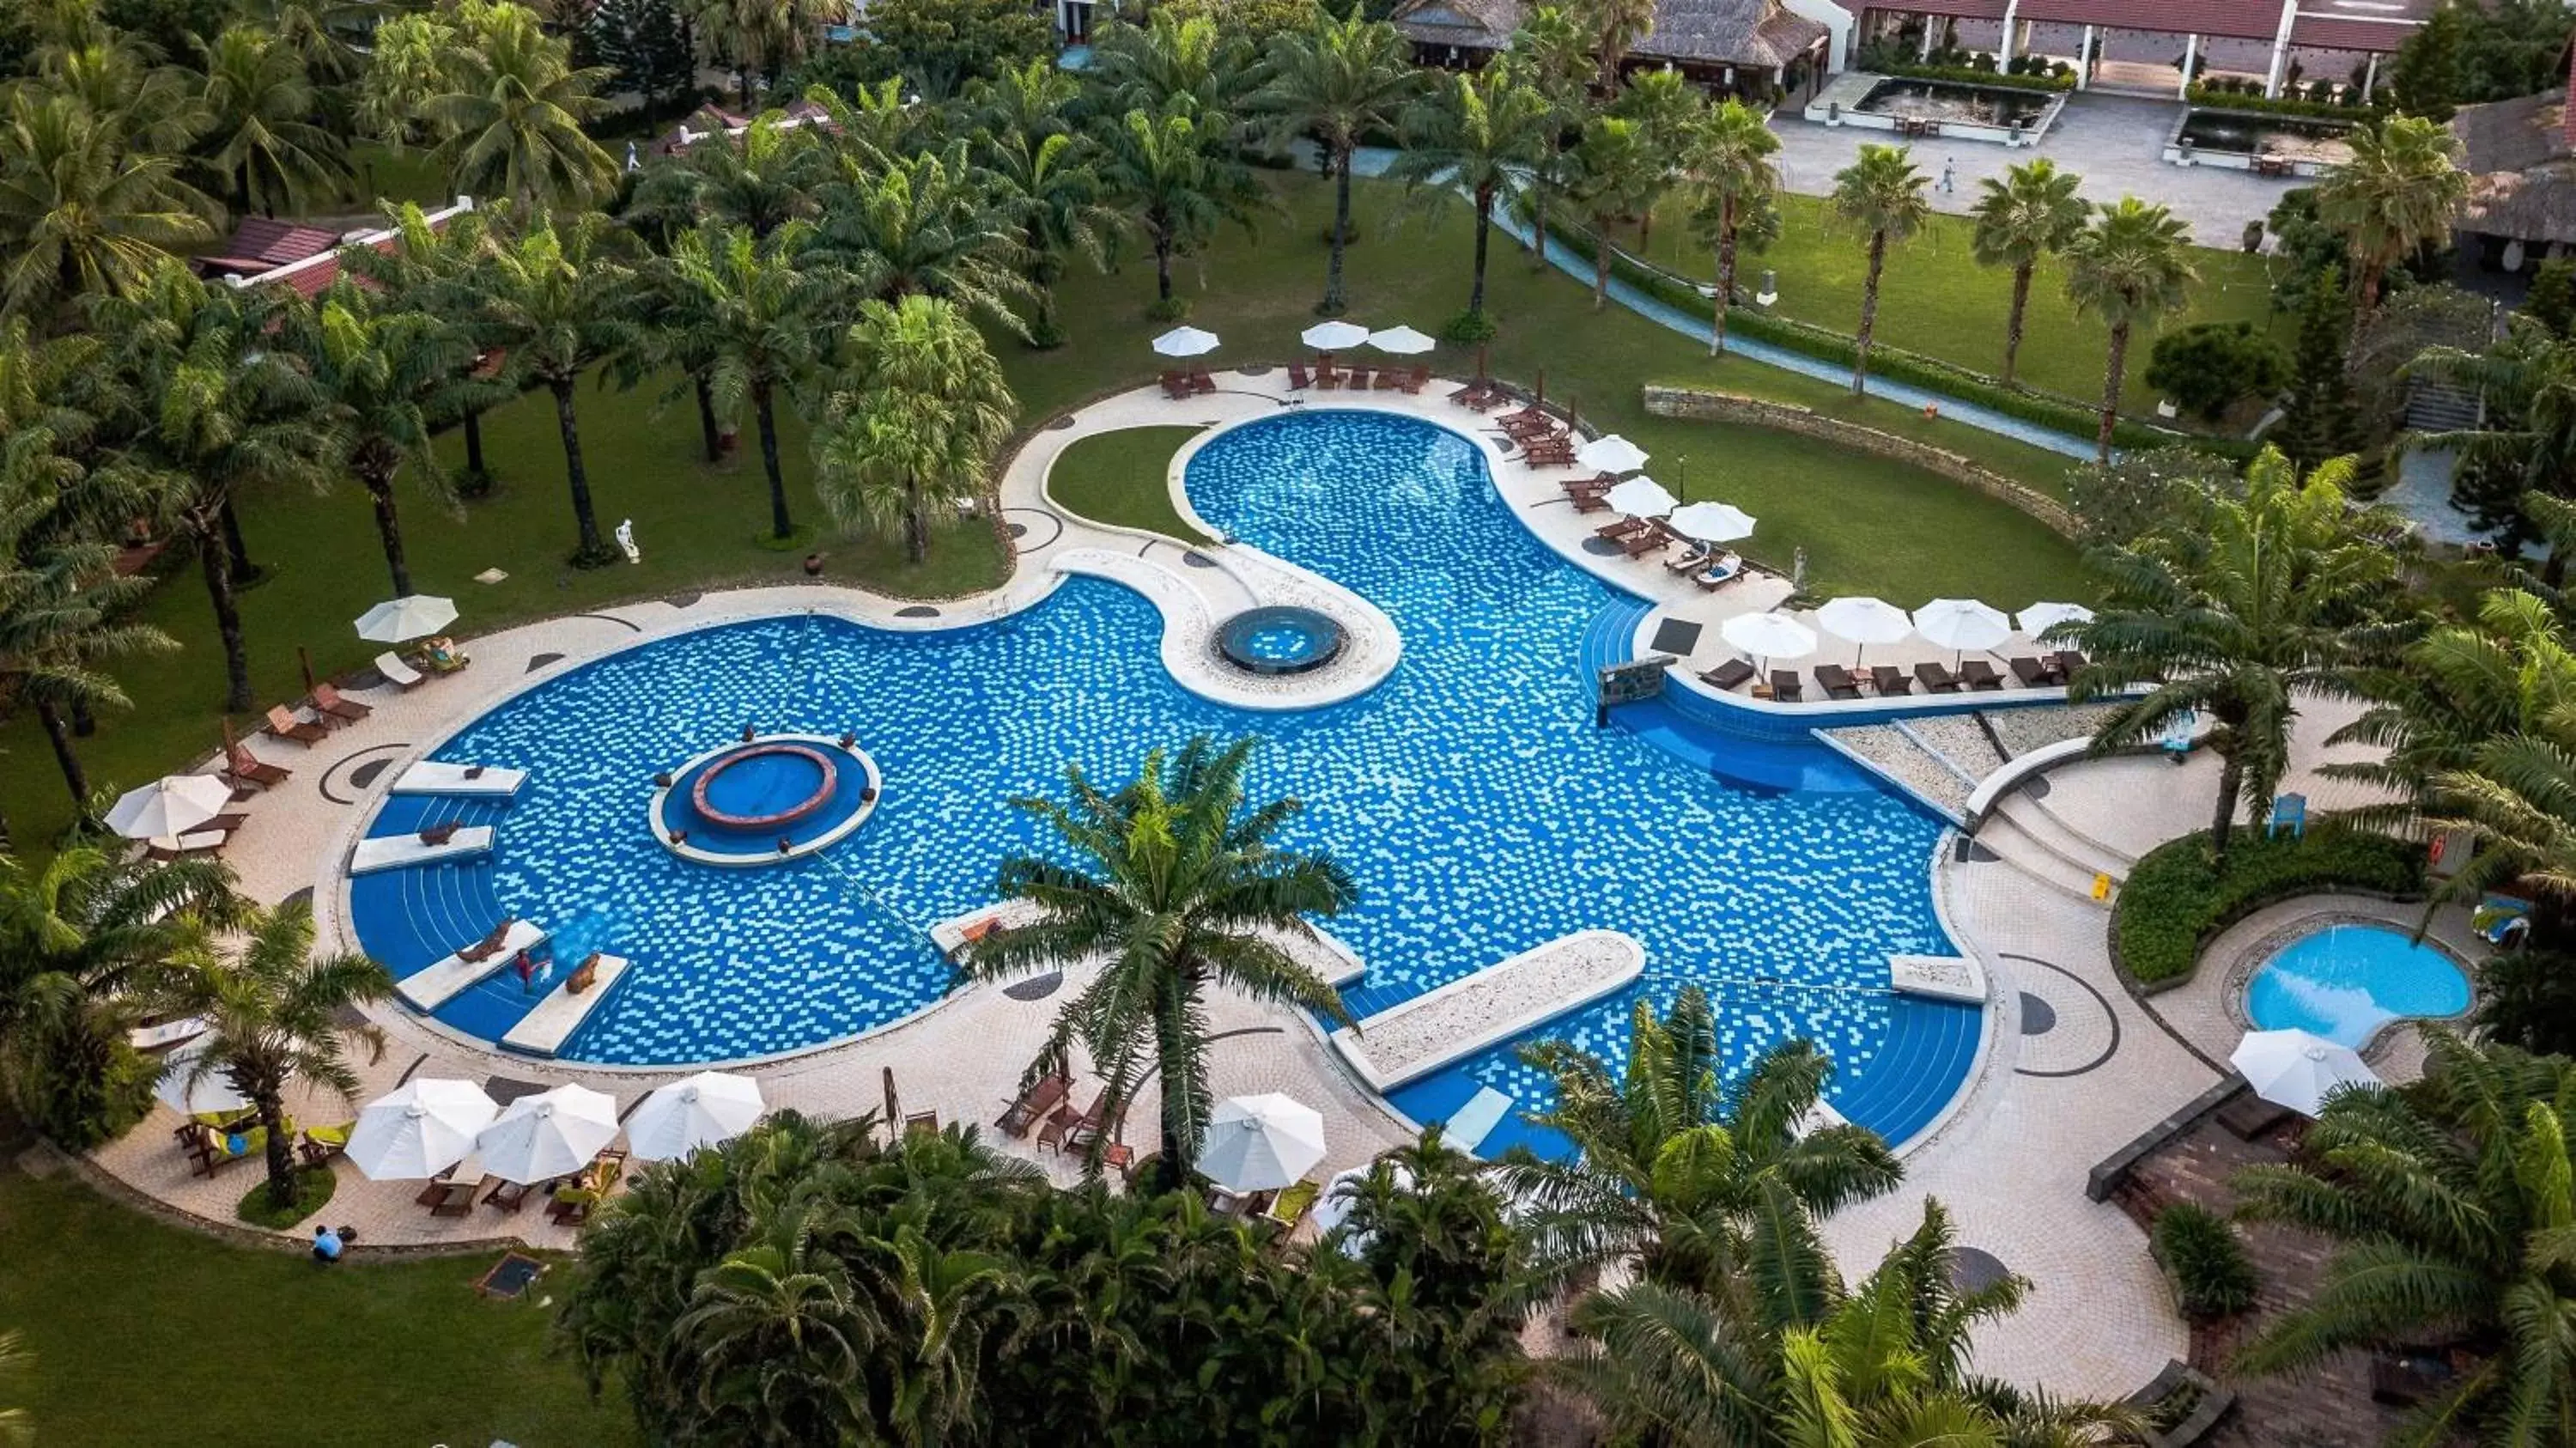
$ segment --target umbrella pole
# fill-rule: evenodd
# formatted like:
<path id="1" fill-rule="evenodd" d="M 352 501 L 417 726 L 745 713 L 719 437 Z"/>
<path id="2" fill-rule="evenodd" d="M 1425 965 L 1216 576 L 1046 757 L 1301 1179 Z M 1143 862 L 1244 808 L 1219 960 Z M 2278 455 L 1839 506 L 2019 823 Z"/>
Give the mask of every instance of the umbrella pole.
<path id="1" fill-rule="evenodd" d="M 306 646 L 299 644 L 296 651 L 307 694 L 310 695 L 318 691 L 315 676 Z"/>

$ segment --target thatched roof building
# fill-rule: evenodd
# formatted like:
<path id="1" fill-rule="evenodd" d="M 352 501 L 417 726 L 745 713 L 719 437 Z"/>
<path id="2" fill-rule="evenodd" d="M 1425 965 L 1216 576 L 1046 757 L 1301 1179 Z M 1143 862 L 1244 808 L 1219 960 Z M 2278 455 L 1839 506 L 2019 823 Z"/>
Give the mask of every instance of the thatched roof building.
<path id="1" fill-rule="evenodd" d="M 1635 46 L 1629 61 L 1634 68 L 1658 68 L 1668 63 L 1704 81 L 1750 89 L 1753 83 L 1781 84 L 1787 70 L 1804 62 L 1819 71 L 1830 33 L 1826 25 L 1794 12 L 1783 0 L 1658 0 L 1652 29 Z M 1530 7 L 1524 0 L 1406 0 L 1393 13 L 1394 24 L 1433 62 L 1473 63 L 1505 48 Z"/>
<path id="2" fill-rule="evenodd" d="M 2476 178 L 2458 224 L 2460 230 L 2502 240 L 2576 246 L 2576 134 L 2572 134 L 2566 90 L 2562 88 L 2534 96 L 2461 108 L 2451 125 L 2460 145 L 2460 164 Z"/>

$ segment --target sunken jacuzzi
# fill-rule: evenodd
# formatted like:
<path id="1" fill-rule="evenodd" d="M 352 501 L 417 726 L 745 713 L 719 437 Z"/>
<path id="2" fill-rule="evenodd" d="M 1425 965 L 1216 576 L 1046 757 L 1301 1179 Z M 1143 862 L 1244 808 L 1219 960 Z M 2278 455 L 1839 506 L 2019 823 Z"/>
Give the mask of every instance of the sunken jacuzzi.
<path id="1" fill-rule="evenodd" d="M 1229 619 L 1217 631 L 1218 652 L 1232 665 L 1258 675 L 1285 675 L 1309 672 L 1331 662 L 1343 648 L 1347 636 L 1341 625 L 1324 613 L 1305 607 L 1275 605 L 1252 608 Z"/>
<path id="2" fill-rule="evenodd" d="M 673 854 L 696 863 L 720 866 L 754 866 L 801 858 L 834 844 L 857 828 L 874 809 L 881 795 L 881 779 L 874 761 L 850 739 L 804 734 L 753 736 L 695 756 L 674 772 L 656 777 L 648 814 L 656 838 Z"/>

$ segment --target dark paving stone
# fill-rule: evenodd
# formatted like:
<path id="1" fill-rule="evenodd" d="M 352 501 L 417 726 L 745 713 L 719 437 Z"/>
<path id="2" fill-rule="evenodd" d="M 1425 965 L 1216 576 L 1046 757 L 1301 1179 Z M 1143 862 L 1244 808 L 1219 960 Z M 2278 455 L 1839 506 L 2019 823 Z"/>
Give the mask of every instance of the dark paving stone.
<path id="1" fill-rule="evenodd" d="M 1999 861 L 2001 857 L 1989 848 L 1978 843 L 1972 838 L 1962 836 L 1957 843 L 1954 857 L 1960 863 L 1990 863 Z"/>
<path id="2" fill-rule="evenodd" d="M 313 897 L 313 887 L 307 886 L 292 893 L 279 903 L 282 906 L 304 905 L 309 907 Z"/>
<path id="3" fill-rule="evenodd" d="M 1013 1000 L 1027 1002 L 1045 999 L 1058 991 L 1063 984 L 1064 976 L 1059 971 L 1043 974 L 1005 987 L 1004 994 Z"/>
<path id="4" fill-rule="evenodd" d="M 389 759 L 377 759 L 358 764 L 349 774 L 349 782 L 354 788 L 365 789 L 393 762 Z"/>
<path id="5" fill-rule="evenodd" d="M 1183 559 L 1185 564 L 1192 567 L 1206 569 L 1218 567 L 1215 561 L 1194 550 L 1185 552 Z"/>
<path id="6" fill-rule="evenodd" d="M 907 618 L 926 618 L 937 617 L 941 614 L 938 608 L 928 605 L 914 605 L 898 610 L 896 616 Z"/>
<path id="7" fill-rule="evenodd" d="M 2021 1014 L 2020 1031 L 2024 1036 L 2037 1036 L 2046 1034 L 2055 1028 L 2058 1022 L 2056 1011 L 2048 1002 L 2027 992 L 2021 992 L 2019 996 Z"/>
<path id="8" fill-rule="evenodd" d="M 526 1081 L 496 1075 L 487 1079 L 483 1084 L 484 1091 L 495 1103 L 505 1107 L 512 1101 L 528 1096 L 538 1095 L 548 1089 L 543 1083 Z"/>
<path id="9" fill-rule="evenodd" d="M 2030 799 L 2037 800 L 2046 798 L 2050 791 L 2050 782 L 2044 774 L 2032 777 L 2023 787 L 2023 793 Z"/>
<path id="10" fill-rule="evenodd" d="M 564 654 L 557 652 L 547 652 L 533 655 L 526 666 L 526 672 L 534 673 L 564 658 Z"/>
<path id="11" fill-rule="evenodd" d="M 1974 1247 L 1961 1246 L 1951 1249 L 1950 1274 L 1955 1288 L 1962 1293 L 1978 1292 L 2011 1276 L 2005 1264 L 1992 1254 Z"/>
<path id="12" fill-rule="evenodd" d="M 1582 548 L 1585 553 L 1594 556 L 1607 557 L 1620 555 L 1623 551 L 1618 545 L 1608 540 L 1596 537 L 1587 537 L 1582 544 Z"/>
<path id="13" fill-rule="evenodd" d="M 1695 649 L 1703 630 L 1703 624 L 1674 618 L 1667 618 L 1660 623 L 1648 647 L 1654 652 L 1688 655 Z"/>
<path id="14" fill-rule="evenodd" d="M 1071 429 L 1077 425 L 1077 419 L 1069 414 L 1047 424 L 1047 430 L 1061 431 Z"/>
<path id="15" fill-rule="evenodd" d="M 1027 525 L 1019 523 L 1011 523 L 1007 525 L 1009 534 L 1015 539 L 1025 537 L 1029 531 Z"/>
<path id="16" fill-rule="evenodd" d="M 684 609 L 694 606 L 704 596 L 699 591 L 685 591 L 669 595 L 665 601 L 674 607 Z"/>

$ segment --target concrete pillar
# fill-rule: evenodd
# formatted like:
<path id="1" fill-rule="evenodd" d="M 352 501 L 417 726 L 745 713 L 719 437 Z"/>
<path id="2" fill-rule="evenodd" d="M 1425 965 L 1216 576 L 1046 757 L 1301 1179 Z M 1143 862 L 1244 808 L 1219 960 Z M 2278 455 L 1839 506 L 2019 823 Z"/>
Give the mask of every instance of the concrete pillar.
<path id="1" fill-rule="evenodd" d="M 2361 95 L 2362 103 L 2366 105 L 2371 101 L 2374 92 L 2380 56 L 2375 52 L 2368 55 Z"/>
<path id="2" fill-rule="evenodd" d="M 2088 24 L 2083 27 L 2076 65 L 2075 87 L 2079 91 L 2088 90 L 2096 33 L 2095 26 Z"/>
<path id="3" fill-rule="evenodd" d="M 2286 70 L 2291 33 L 2297 13 L 2297 0 L 2283 0 L 2266 82 L 2265 94 L 2266 98 L 2279 98 Z"/>
<path id="4" fill-rule="evenodd" d="M 2188 93 L 2192 84 L 2200 37 L 2196 34 L 2187 35 L 2186 51 L 2182 64 L 2182 76 L 2178 89 L 2178 98 L 2188 99 Z"/>
<path id="5" fill-rule="evenodd" d="M 1934 48 L 1934 37 L 1941 17 L 1929 15 L 1925 15 L 1918 60 L 1928 63 Z"/>
<path id="6" fill-rule="evenodd" d="M 2008 69 L 2016 54 L 2016 37 L 2018 0 L 2007 0 L 2001 26 L 2001 37 L 1999 47 L 1999 66 Z"/>

